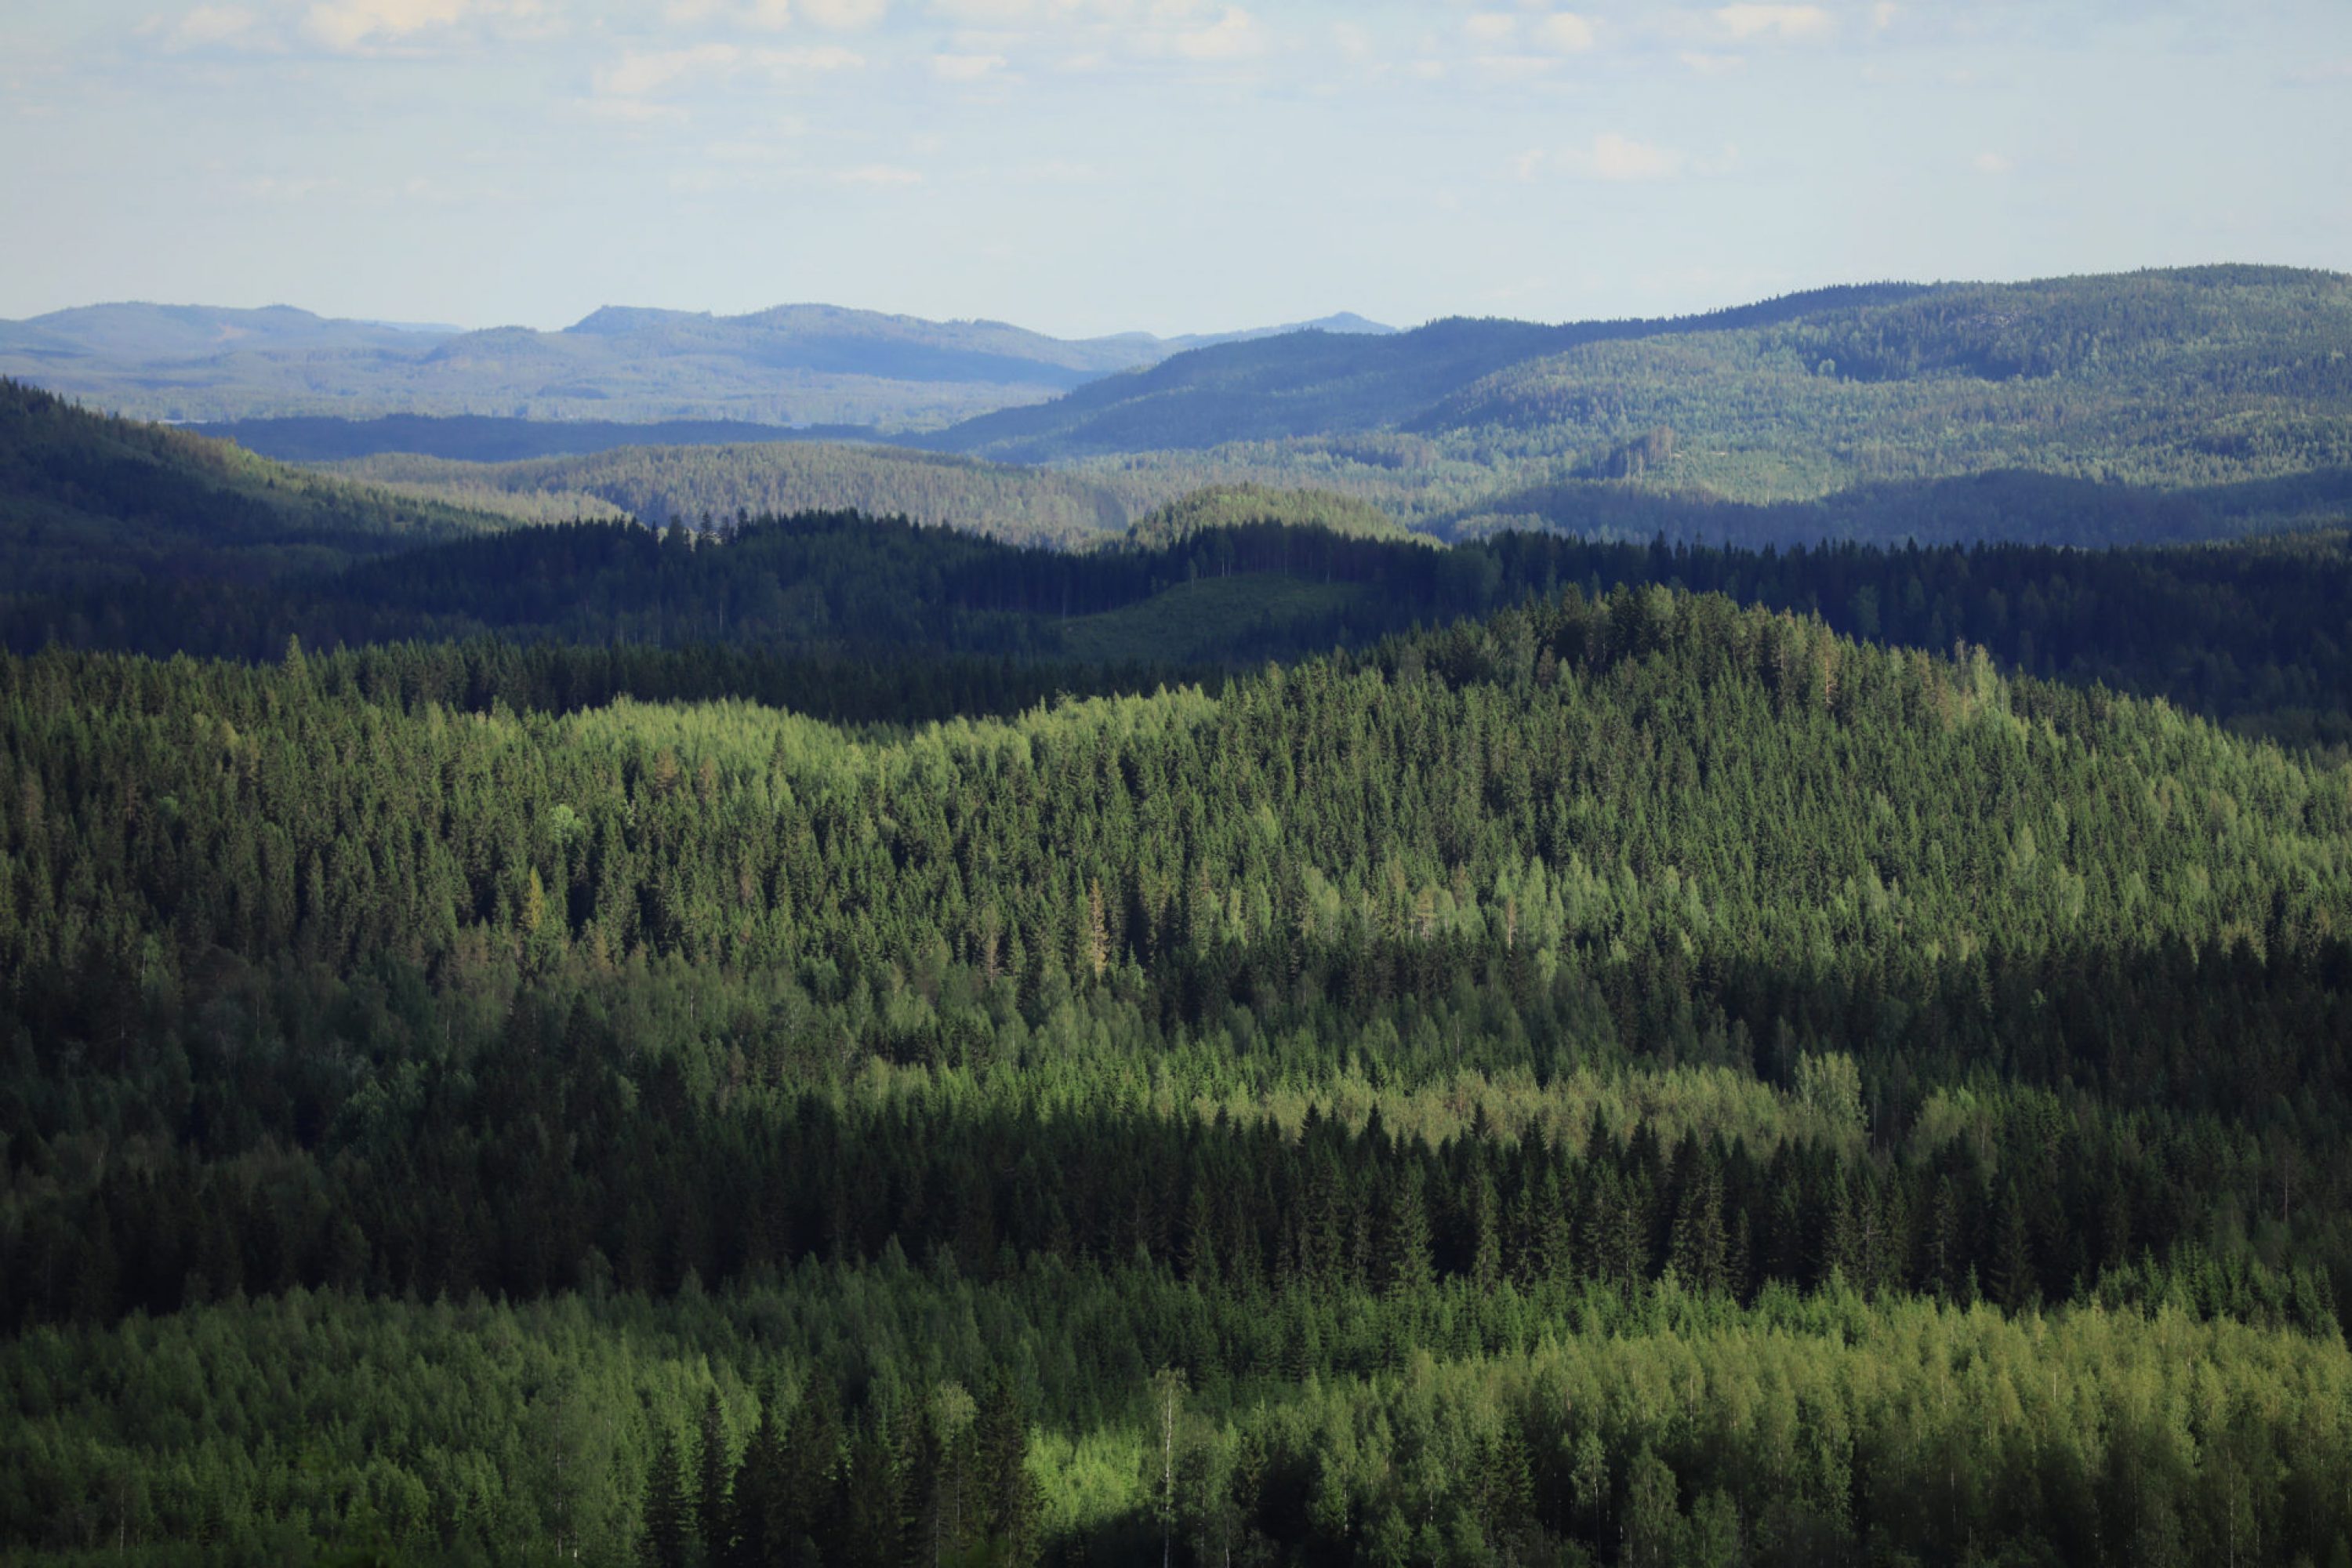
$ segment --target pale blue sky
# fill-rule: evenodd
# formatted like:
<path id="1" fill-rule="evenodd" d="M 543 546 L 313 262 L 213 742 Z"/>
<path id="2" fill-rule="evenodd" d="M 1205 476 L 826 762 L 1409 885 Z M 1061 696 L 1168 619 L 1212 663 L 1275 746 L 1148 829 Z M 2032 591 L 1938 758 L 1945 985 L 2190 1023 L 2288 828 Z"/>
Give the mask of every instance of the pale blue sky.
<path id="1" fill-rule="evenodd" d="M 14 0 L 0 28 L 0 317 L 113 299 L 302 306 L 335 315 L 555 327 L 608 302 L 732 311 L 812 300 L 935 316 L 992 316 L 1061 333 L 1221 330 L 1348 309 L 1403 324 L 1455 312 L 1550 319 L 1697 310 L 1819 283 L 1885 278 L 2010 278 L 2230 258 L 2352 268 L 2352 2 L 2070 0 L 1693 5 L 1369 0 L 1355 5 L 1148 0 Z"/>

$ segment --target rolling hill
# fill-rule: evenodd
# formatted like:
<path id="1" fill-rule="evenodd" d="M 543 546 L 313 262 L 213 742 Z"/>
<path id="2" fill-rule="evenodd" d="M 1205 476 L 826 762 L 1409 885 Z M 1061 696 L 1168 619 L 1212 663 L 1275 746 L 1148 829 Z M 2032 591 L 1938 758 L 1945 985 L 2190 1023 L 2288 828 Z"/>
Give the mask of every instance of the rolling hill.
<path id="1" fill-rule="evenodd" d="M 474 331 L 331 320 L 285 307 L 248 310 L 131 303 L 83 308 L 0 325 L 0 373 L 131 415 L 204 423 L 297 416 L 472 416 L 629 423 L 685 420 L 916 428 L 1056 395 L 1097 377 L 1204 344 L 1294 331 L 1287 327 L 1163 340 L 1142 332 L 1065 341 L 992 321 L 940 321 L 823 305 L 788 305 L 740 316 L 606 306 L 559 332 L 509 326 Z M 1313 323 L 1319 330 L 1378 335 L 1388 329 L 1346 314 Z"/>
<path id="2" fill-rule="evenodd" d="M 91 414 L 42 392 L 0 379 L 0 595 L 19 602 L 73 589 L 152 578 L 217 578 L 256 582 L 509 526 L 509 520 L 433 498 L 404 496 L 261 458 L 232 446 L 163 427 Z"/>
<path id="3" fill-rule="evenodd" d="M 586 455 L 627 446 L 698 446 L 829 439 L 863 439 L 867 434 L 862 427 L 766 426 L 740 420 L 673 420 L 641 424 L 603 420 L 540 420 L 478 415 L 440 416 L 401 414 L 356 418 L 325 416 L 232 420 L 187 426 L 196 433 L 234 442 L 263 456 L 288 462 L 325 463 L 386 454 L 410 455 L 467 462 L 509 462 L 541 458 Z"/>
<path id="4" fill-rule="evenodd" d="M 2215 536 L 2339 520 L 2352 513 L 2352 278 L 2283 268 L 2221 267 L 2030 283 L 1832 289 L 1681 321 L 1564 325 L 1455 321 L 1371 341 L 1310 335 L 1203 350 L 1089 384 L 1046 405 L 994 412 L 922 440 L 941 448 L 1090 471 L 1188 470 L 1275 484 L 1310 484 L 1373 500 L 1415 527 L 1452 536 L 1501 526 L 1627 530 L 1738 539 L 2026 537 L 2083 542 Z M 2003 475 L 2029 517 L 2015 527 L 1950 481 Z M 2116 511 L 2167 520 L 2137 536 Z"/>
<path id="5" fill-rule="evenodd" d="M 1763 546 L 1832 540 L 2131 544 L 2237 537 L 2352 520 L 2352 279 L 2283 268 L 2213 268 L 2011 285 L 1888 285 L 1820 290 L 1685 320 L 1566 324 L 1451 321 L 1402 333 L 1301 331 L 1213 344 L 1082 384 L 1057 399 L 861 448 L 812 438 L 844 432 L 742 425 L 415 417 L 240 424 L 236 432 L 286 455 L 317 458 L 377 451 L 345 475 L 537 521 L 625 513 L 657 521 L 839 508 L 903 514 L 1014 539 L 1085 543 L 1202 489 L 1317 490 L 1441 539 L 1538 528 L 1639 541 L 1656 535 Z M 945 374 L 940 354 L 1033 353 L 1012 330 L 969 323 L 948 336 L 857 321 L 908 374 Z M 722 336 L 738 324 L 643 311 L 601 313 L 564 338 L 590 342 Z M 489 468 L 420 460 L 379 448 L 530 460 Z M 769 312 L 807 349 L 831 314 Z M 507 335 L 518 354 L 555 353 L 535 334 Z M 497 345 L 470 333 L 451 354 L 490 353 Z"/>
<path id="6" fill-rule="evenodd" d="M 447 500 L 535 521 L 628 516 L 661 525 L 676 520 L 695 527 L 751 514 L 842 510 L 955 528 L 995 538 L 1072 546 L 1118 534 L 1167 492 L 1113 476 L 1085 476 L 894 447 L 797 442 L 614 448 L 584 456 L 476 465 L 392 453 L 331 466 L 328 472 L 421 499 Z"/>
<path id="7" fill-rule="evenodd" d="M 1370 1534 L 1402 1561 L 1671 1563 L 1926 1562 L 2102 1563 L 2329 1560 L 2352 1529 L 2346 1300 L 2352 798 L 2346 777 L 2143 702 L 2002 679 L 1986 662 L 1853 644 L 1809 621 L 1662 588 L 1549 601 L 1230 681 L 944 721 L 846 728 L 739 698 L 512 707 L 476 651 L 414 644 L 261 667 L 67 653 L 0 663 L 0 1006 L 11 1173 L 0 1219 L 0 1543 L 31 1561 L 300 1558 L 304 1531 L 371 1560 L 544 1558 L 555 1519 L 598 1544 L 677 1538 L 684 1474 L 710 1477 L 694 1537 L 724 1561 L 1144 1562 L 1180 1530 L 1204 1561 L 1347 1563 Z M 556 689 L 611 667 L 594 648 L 530 650 Z"/>
<path id="8" fill-rule="evenodd" d="M 1098 383 L 1042 406 L 981 416 L 940 433 L 930 445 L 1031 462 L 1126 451 L 1198 447 L 1405 426 L 1437 398 L 1490 374 L 1585 343 L 1701 332 L 1790 318 L 1836 303 L 1904 300 L 1920 291 L 1913 285 L 1888 284 L 1825 289 L 1706 315 L 1665 321 L 1593 321 L 1561 325 L 1460 318 L 1436 321 L 1409 331 L 1373 337 L 1314 332 L 1196 349 L 1151 367 Z"/>

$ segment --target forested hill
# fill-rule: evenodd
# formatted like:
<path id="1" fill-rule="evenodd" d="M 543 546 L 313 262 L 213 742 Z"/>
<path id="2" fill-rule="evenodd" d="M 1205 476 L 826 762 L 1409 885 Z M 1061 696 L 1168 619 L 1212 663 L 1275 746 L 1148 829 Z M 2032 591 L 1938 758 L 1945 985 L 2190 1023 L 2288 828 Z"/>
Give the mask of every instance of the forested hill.
<path id="1" fill-rule="evenodd" d="M 2336 278 L 2207 270 L 2003 290 L 1886 291 L 1473 365 L 1523 327 L 1439 332 L 1467 378 L 1407 427 L 1013 467 L 962 456 L 802 443 L 623 450 L 499 468 L 371 458 L 376 489 L 0 384 L 0 1558 L 13 1563 L 503 1561 L 692 1568 L 1442 1563 L 1453 1568 L 2352 1562 L 2352 529 L 2092 551 L 2046 542 L 2177 540 L 2328 519 L 2343 499 Z M 1393 404 L 1403 371 L 1347 394 Z"/>
<path id="2" fill-rule="evenodd" d="M 1128 542 L 1146 549 L 1180 542 L 1205 531 L 1274 525 L 1296 529 L 1315 529 L 1346 536 L 1398 540 L 1416 538 L 1385 510 L 1358 498 L 1309 489 L 1282 489 L 1265 485 L 1209 485 L 1155 510 L 1132 524 Z"/>
<path id="3" fill-rule="evenodd" d="M 1108 378 L 1052 403 L 989 416 L 940 434 L 934 444 L 1003 458 L 1245 467 L 1242 478 L 1313 483 L 1375 499 L 1412 524 L 1444 532 L 1492 524 L 1588 528 L 1632 496 L 1652 506 L 1658 525 L 1703 536 L 1754 537 L 1748 518 L 1705 503 L 1765 506 L 1852 496 L 1845 520 L 1866 537 L 2020 537 L 1998 514 L 1967 519 L 1970 536 L 1905 515 L 1897 490 L 1994 472 L 2136 490 L 2151 508 L 2172 504 L 2185 528 L 2211 536 L 2294 521 L 2344 520 L 2352 495 L 2352 278 L 2281 268 L 2210 268 L 2017 284 L 1823 291 L 1706 318 L 1555 327 L 1453 321 L 1381 341 L 1294 338 L 1181 355 L 1143 373 Z M 2060 537 L 2064 526 L 2036 522 L 2032 537 Z"/>
<path id="4" fill-rule="evenodd" d="M 0 660 L 1 1101 L 0 1352 L 0 1542 L 63 1551 L 210 1542 L 247 1559 L 290 1533 L 405 1556 L 698 1540 L 729 1563 L 806 1537 L 803 1562 L 898 1561 L 908 1540 L 993 1561 L 1131 1561 L 1181 1531 L 1189 1561 L 1333 1561 L 1442 1520 L 1446 1560 L 1823 1563 L 1978 1543 L 2014 1561 L 2324 1557 L 2347 1541 L 2347 1240 L 2352 781 L 2152 705 L 2000 679 L 1988 662 L 1863 647 L 1801 620 L 1657 588 L 1545 604 L 1223 685 L 1059 705 L 1004 720 L 856 733 L 744 702 L 613 705 L 560 715 L 471 703 L 446 649 L 404 647 L 256 668 L 61 654 Z"/>
<path id="5" fill-rule="evenodd" d="M 1202 489 L 1315 490 L 1352 502 L 1353 528 L 1381 511 L 1412 530 L 1453 541 L 1509 529 L 1746 543 L 2020 542 L 2102 546 L 2220 539 L 2352 522 L 2352 279 L 2280 268 L 2213 268 L 2015 285 L 1831 289 L 1679 321 L 1545 324 L 1455 320 L 1394 335 L 1297 331 L 1179 354 L 1145 371 L 1106 377 L 1048 405 L 1008 411 L 903 446 L 824 442 L 813 428 L 771 443 L 727 423 L 663 428 L 603 421 L 290 421 L 255 437 L 316 458 L 402 444 L 467 459 L 542 451 L 534 460 L 478 463 L 376 451 L 338 471 L 418 497 L 539 521 L 626 513 L 652 521 L 851 507 L 1064 545 L 1101 538 Z"/>
<path id="6" fill-rule="evenodd" d="M 736 445 L 800 440 L 859 439 L 871 433 L 856 427 L 763 426 L 739 420 L 678 420 L 637 424 L 583 419 L 555 421 L 483 416 L 432 416 L 402 414 L 360 419 L 329 416 L 244 419 L 191 426 L 196 433 L 235 442 L 266 457 L 289 462 L 323 463 L 394 453 L 468 462 L 495 463 L 599 452 L 621 447 Z"/>
<path id="7" fill-rule="evenodd" d="M 251 582 L 505 527 L 507 520 L 431 498 L 402 496 L 256 458 L 234 447 L 153 426 L 94 415 L 42 392 L 0 379 L 0 603 L 18 604 L 96 584 L 135 585 L 143 579 L 229 578 Z"/>
<path id="8" fill-rule="evenodd" d="M 2027 545 L 1744 550 L 1508 533 L 1448 548 L 1383 535 L 1342 498 L 1223 489 L 1172 508 L 1115 545 L 1083 552 L 1013 546 L 953 531 L 844 512 L 729 523 L 709 534 L 614 522 L 514 530 L 258 586 L 148 576 L 0 604 L 0 645 L 28 652 L 47 644 L 274 659 L 294 637 L 314 650 L 419 638 L 482 638 L 714 651 L 709 670 L 691 679 L 603 677 L 571 698 L 736 693 L 809 706 L 810 686 L 745 668 L 771 658 L 827 659 L 842 699 L 816 704 L 844 717 L 888 717 L 869 694 L 886 689 L 918 717 L 943 717 L 983 687 L 988 709 L 1056 689 L 1119 689 L 1121 681 L 1284 661 L 1549 597 L 1570 584 L 1598 597 L 1626 586 L 1677 585 L 1812 616 L 1857 638 L 1947 654 L 1958 643 L 1985 647 L 2003 669 L 2167 700 L 2243 731 L 2323 752 L 2352 747 L 2351 561 L 2342 531 L 2210 546 L 2088 552 Z M 931 658 L 1018 661 L 1026 672 L 925 674 Z M 887 669 L 878 684 L 849 667 Z"/>
<path id="9" fill-rule="evenodd" d="M 1142 371 L 1108 379 L 1038 407 L 980 416 L 931 437 L 931 445 L 1024 460 L 1342 433 L 1402 425 L 1444 393 L 1495 371 L 1584 343 L 1716 330 L 1775 321 L 1838 303 L 1899 300 L 1919 292 L 1916 286 L 1888 284 L 1826 289 L 1712 313 L 1668 320 L 1598 321 L 1552 325 L 1489 319 L 1453 318 L 1394 335 L 1368 337 L 1315 332 L 1194 350 Z"/>
<path id="10" fill-rule="evenodd" d="M 1169 494 L 1163 487 L 1111 475 L 1079 475 L 894 447 L 810 442 L 628 447 L 576 456 L 482 464 L 388 454 L 332 465 L 331 474 L 429 500 L 444 500 L 538 521 L 627 516 L 659 526 L 675 521 L 702 530 L 750 515 L 778 515 L 805 510 L 856 510 L 877 516 L 896 516 L 1016 542 L 1078 546 L 1114 536 Z"/>

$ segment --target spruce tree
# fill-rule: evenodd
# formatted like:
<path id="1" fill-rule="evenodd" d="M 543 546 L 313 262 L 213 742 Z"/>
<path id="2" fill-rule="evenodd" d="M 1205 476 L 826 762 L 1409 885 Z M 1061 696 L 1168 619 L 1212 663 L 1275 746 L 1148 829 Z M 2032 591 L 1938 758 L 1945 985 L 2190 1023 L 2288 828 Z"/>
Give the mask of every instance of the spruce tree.
<path id="1" fill-rule="evenodd" d="M 666 1426 L 661 1432 L 646 1477 L 637 1554 L 644 1568 L 687 1568 L 688 1531 L 688 1505 L 677 1443 Z"/>
<path id="2" fill-rule="evenodd" d="M 1000 1369 L 991 1383 L 976 1416 L 976 1440 L 982 1508 L 985 1528 L 1001 1562 L 1023 1565 L 1034 1561 L 1038 1546 L 1036 1533 L 1044 1500 L 1027 1467 L 1028 1432 L 1020 1394 L 1009 1370 Z"/>
<path id="3" fill-rule="evenodd" d="M 723 1561 L 729 1536 L 728 1492 L 731 1464 L 728 1454 L 723 1413 L 716 1384 L 706 1389 L 697 1432 L 694 1516 L 704 1563 L 714 1563 Z"/>

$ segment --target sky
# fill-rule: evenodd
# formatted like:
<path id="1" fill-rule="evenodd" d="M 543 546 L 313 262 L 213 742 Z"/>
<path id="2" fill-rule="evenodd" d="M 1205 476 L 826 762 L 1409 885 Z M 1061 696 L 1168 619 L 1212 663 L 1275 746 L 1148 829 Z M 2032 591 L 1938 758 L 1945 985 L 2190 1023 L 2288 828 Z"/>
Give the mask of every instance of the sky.
<path id="1" fill-rule="evenodd" d="M 1013 322 L 1062 335 L 1220 331 L 1353 310 L 1400 325 L 1463 313 L 1549 320 L 1689 312 L 1836 281 L 2020 278 L 2236 259 L 2352 269 L 2352 0 L 1876 0 L 1677 6 L 1513 0 L 14 0 L 0 8 L 0 318 L 121 299 L 246 306 L 281 303 L 364 319 L 559 328 L 607 303 L 740 312 L 794 300 Z"/>

